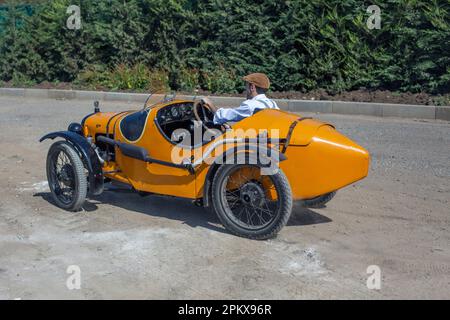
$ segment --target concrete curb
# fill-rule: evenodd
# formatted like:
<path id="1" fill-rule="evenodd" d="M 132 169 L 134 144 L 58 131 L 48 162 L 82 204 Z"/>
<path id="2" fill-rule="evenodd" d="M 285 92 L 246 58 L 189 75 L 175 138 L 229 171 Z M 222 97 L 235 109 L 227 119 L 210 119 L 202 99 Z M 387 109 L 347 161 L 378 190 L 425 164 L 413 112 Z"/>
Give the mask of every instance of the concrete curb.
<path id="1" fill-rule="evenodd" d="M 434 106 L 412 105 L 373 103 L 333 101 L 296 100 L 280 99 L 275 99 L 281 109 L 294 112 L 306 112 L 329 113 L 352 115 L 363 115 L 381 117 L 391 117 L 442 120 L 450 121 L 450 106 Z M 147 98 L 148 94 L 111 92 L 94 91 L 72 90 L 8 88 L 0 88 L 0 96 L 6 96 L 32 98 L 64 99 L 120 101 L 143 103 Z M 220 107 L 226 107 L 237 106 L 245 99 L 237 97 L 218 97 L 212 96 L 211 99 Z M 163 99 L 165 95 L 157 94 L 151 97 L 151 103 Z M 191 95 L 180 95 L 176 98 L 189 100 L 195 97 Z"/>

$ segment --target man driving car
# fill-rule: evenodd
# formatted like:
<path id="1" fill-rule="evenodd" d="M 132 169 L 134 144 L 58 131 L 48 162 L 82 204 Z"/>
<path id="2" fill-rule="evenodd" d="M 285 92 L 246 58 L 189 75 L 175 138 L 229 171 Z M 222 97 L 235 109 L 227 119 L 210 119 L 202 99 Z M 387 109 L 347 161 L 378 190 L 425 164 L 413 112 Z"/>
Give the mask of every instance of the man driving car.
<path id="1" fill-rule="evenodd" d="M 270 86 L 270 80 L 264 73 L 253 73 L 242 78 L 246 83 L 246 92 L 247 100 L 242 103 L 238 108 L 219 108 L 215 113 L 213 121 L 215 125 L 221 125 L 227 122 L 236 122 L 252 115 L 257 111 L 264 109 L 279 109 L 275 101 L 268 98 L 266 94 Z M 211 107 L 212 111 L 216 109 L 210 98 L 202 98 L 203 103 Z"/>

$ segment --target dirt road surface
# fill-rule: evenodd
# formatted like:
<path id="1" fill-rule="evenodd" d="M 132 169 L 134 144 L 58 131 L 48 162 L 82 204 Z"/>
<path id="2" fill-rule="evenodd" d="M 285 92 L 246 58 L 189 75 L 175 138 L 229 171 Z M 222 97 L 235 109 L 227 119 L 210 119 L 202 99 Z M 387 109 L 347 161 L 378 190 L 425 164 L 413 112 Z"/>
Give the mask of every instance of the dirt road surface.
<path id="1" fill-rule="evenodd" d="M 77 121 L 92 110 L 92 103 L 79 101 L 35 100 L 0 97 L 0 299 L 148 299 L 317 299 L 450 298 L 450 126 L 448 122 L 406 120 L 334 115 L 313 115 L 319 119 L 332 122 L 341 131 L 369 150 L 373 158 L 369 178 L 344 189 L 324 208 L 311 210 L 295 206 L 291 219 L 276 239 L 268 241 L 252 241 L 232 236 L 224 230 L 215 216 L 193 205 L 190 201 L 156 196 L 143 198 L 135 194 L 119 190 L 107 192 L 87 202 L 84 212 L 68 213 L 53 205 L 46 182 L 45 159 L 50 142 L 39 144 L 38 139 L 49 131 L 65 130 L 70 122 Z M 381 273 L 381 290 L 370 290 L 367 286 L 367 268 L 372 265 L 379 266 Z M 81 269 L 81 289 L 67 289 L 68 269 L 73 264 Z M 107 111 L 126 110 L 133 106 L 126 103 L 101 103 L 101 109 Z"/>

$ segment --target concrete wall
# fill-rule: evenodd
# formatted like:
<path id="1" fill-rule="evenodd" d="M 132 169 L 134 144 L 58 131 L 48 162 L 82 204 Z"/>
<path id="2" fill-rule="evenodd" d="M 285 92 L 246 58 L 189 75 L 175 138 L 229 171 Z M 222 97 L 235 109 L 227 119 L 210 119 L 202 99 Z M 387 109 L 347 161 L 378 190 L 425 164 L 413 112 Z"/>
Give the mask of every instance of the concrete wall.
<path id="1" fill-rule="evenodd" d="M 445 120 L 450 121 L 450 106 L 434 106 L 412 105 L 373 103 L 330 101 L 296 100 L 279 99 L 275 99 L 281 109 L 296 112 L 306 112 L 331 113 L 353 115 L 364 115 L 382 117 L 391 117 L 410 118 L 438 120 Z M 42 89 L 0 88 L 0 96 L 8 96 L 32 98 L 67 99 L 103 100 L 108 101 L 123 101 L 140 103 L 144 103 L 148 96 L 147 94 L 92 91 L 70 90 Z M 240 97 L 216 97 L 212 96 L 211 99 L 220 107 L 234 107 L 239 105 L 245 99 Z M 156 102 L 164 98 L 164 95 L 153 95 L 149 102 Z M 180 95 L 176 98 L 192 100 L 195 96 L 185 95 Z"/>

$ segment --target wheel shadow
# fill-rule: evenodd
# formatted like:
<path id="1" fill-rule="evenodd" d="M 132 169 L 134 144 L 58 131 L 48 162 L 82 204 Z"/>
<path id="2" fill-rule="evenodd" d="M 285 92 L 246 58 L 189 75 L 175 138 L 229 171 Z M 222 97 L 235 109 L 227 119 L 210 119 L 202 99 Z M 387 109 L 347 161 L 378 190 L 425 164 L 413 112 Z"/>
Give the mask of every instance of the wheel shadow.
<path id="1" fill-rule="evenodd" d="M 294 202 L 293 210 L 290 218 L 286 226 L 303 226 L 314 225 L 333 222 L 331 221 L 333 220 L 329 218 L 301 205 Z M 327 207 L 324 204 L 323 208 Z"/>
<path id="2" fill-rule="evenodd" d="M 191 200 L 187 199 L 156 195 L 152 195 L 143 197 L 134 191 L 125 189 L 112 188 L 106 190 L 101 195 L 88 198 L 83 206 L 83 210 L 87 212 L 94 212 L 100 207 L 105 204 L 154 217 L 161 217 L 167 219 L 179 221 L 193 228 L 200 227 L 223 233 L 229 234 L 222 226 L 219 219 L 205 208 L 195 206 Z M 57 206 L 50 192 L 43 192 L 32 195 L 35 197 L 40 197 L 52 205 Z"/>
<path id="3" fill-rule="evenodd" d="M 111 205 L 122 209 L 136 212 L 154 217 L 159 217 L 179 221 L 193 228 L 201 227 L 215 231 L 228 234 L 226 230 L 221 224 L 217 215 L 202 207 L 195 206 L 190 199 L 186 199 L 166 196 L 152 195 L 143 197 L 133 190 L 111 187 L 105 190 L 101 195 L 89 198 L 83 206 L 83 210 L 90 212 L 96 211 L 99 207 L 105 204 Z M 302 206 L 294 203 L 293 211 L 289 220 L 286 226 L 302 226 L 313 225 L 332 222 L 331 219 Z M 35 193 L 34 197 L 40 197 L 52 205 L 57 206 L 50 192 Z"/>

